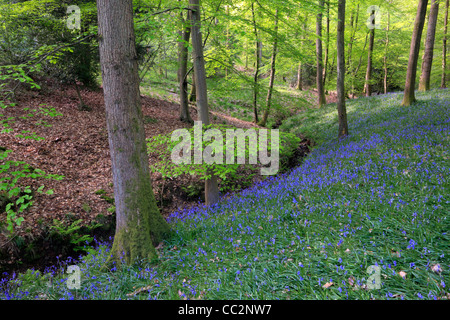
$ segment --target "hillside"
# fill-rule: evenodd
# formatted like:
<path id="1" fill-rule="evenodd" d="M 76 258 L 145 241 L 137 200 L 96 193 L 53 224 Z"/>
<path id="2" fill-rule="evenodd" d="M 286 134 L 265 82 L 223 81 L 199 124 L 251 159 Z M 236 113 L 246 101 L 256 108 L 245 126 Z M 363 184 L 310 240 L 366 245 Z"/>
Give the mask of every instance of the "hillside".
<path id="1" fill-rule="evenodd" d="M 99 244 L 98 249 L 79 261 L 82 275 L 81 291 L 69 291 L 64 283 L 64 264 L 50 268 L 47 276 L 32 272 L 4 284 L 0 298 L 32 299 L 319 299 L 449 299 L 449 273 L 450 187 L 449 144 L 450 136 L 449 89 L 418 94 L 418 102 L 409 108 L 400 107 L 402 95 L 397 93 L 348 101 L 350 136 L 337 142 L 337 116 L 334 104 L 296 116 L 283 124 L 282 129 L 294 132 L 302 132 L 320 143 L 299 167 L 287 173 L 264 181 L 209 208 L 201 206 L 173 212 L 168 218 L 177 234 L 158 246 L 159 261 L 99 272 L 108 254 L 109 244 Z M 49 277 L 62 280 L 48 287 L 45 281 Z"/>

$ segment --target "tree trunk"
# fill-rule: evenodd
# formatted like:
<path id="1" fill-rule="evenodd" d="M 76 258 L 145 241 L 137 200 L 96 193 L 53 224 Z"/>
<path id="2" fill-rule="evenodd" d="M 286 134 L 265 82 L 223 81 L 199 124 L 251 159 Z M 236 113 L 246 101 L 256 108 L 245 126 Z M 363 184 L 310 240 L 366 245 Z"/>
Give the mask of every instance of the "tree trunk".
<path id="1" fill-rule="evenodd" d="M 271 68 L 268 93 L 266 100 L 266 108 L 262 119 L 259 123 L 260 126 L 265 126 L 267 121 L 271 106 L 272 96 L 276 69 L 275 67 L 277 51 L 278 41 L 278 9 L 276 9 L 275 17 L 274 34 L 275 34 L 274 39 L 272 56 L 271 61 Z"/>
<path id="2" fill-rule="evenodd" d="M 387 82 L 388 76 L 387 58 L 388 52 L 389 39 L 390 23 L 390 14 L 388 11 L 386 34 L 385 49 L 383 63 L 384 61 L 384 94 L 386 94 L 388 90 L 388 80 Z"/>
<path id="3" fill-rule="evenodd" d="M 200 21 L 201 17 L 199 0 L 189 0 L 191 15 L 191 27 L 194 62 L 194 69 L 196 89 L 196 94 L 197 104 L 199 111 L 199 117 L 203 127 L 210 124 L 209 119 L 208 103 L 207 94 L 206 75 L 203 51 L 203 47 Z M 210 171 L 206 173 L 212 177 L 205 180 L 205 203 L 207 206 L 215 204 L 219 201 L 219 191 L 217 177 Z"/>
<path id="4" fill-rule="evenodd" d="M 330 8 L 330 0 L 326 1 L 327 5 L 326 25 L 326 39 L 324 68 L 323 83 L 325 89 L 326 86 L 327 72 L 328 68 L 329 52 L 330 29 L 330 14 L 329 16 Z"/>
<path id="5" fill-rule="evenodd" d="M 302 62 L 299 62 L 297 73 L 297 82 L 296 89 L 301 91 L 302 89 L 303 91 L 302 81 L 303 83 L 302 68 Z"/>
<path id="6" fill-rule="evenodd" d="M 321 41 L 322 34 L 322 14 L 320 11 L 317 15 L 316 26 L 316 61 L 317 65 L 316 76 L 316 82 L 318 94 L 318 103 L 319 107 L 323 106 L 326 102 L 324 89 L 323 84 L 323 71 L 322 48 L 322 39 Z M 324 6 L 324 0 L 319 0 L 319 5 L 322 10 Z"/>
<path id="7" fill-rule="evenodd" d="M 430 81 L 434 47 L 436 26 L 438 16 L 439 4 L 436 0 L 432 0 L 430 9 L 428 25 L 426 41 L 424 54 L 422 64 L 421 76 L 419 84 L 419 91 L 426 91 L 430 89 Z"/>
<path id="8" fill-rule="evenodd" d="M 188 25 L 184 25 L 188 22 L 183 19 L 183 14 L 181 11 L 180 15 L 180 19 L 182 26 L 182 30 L 179 31 L 180 41 L 178 44 L 179 66 L 178 75 L 180 95 L 180 115 L 179 120 L 188 123 L 193 124 L 193 121 L 190 115 L 189 108 L 187 86 L 187 75 L 188 53 L 188 45 L 190 37 L 190 28 Z"/>
<path id="9" fill-rule="evenodd" d="M 149 163 L 146 147 L 145 136 L 140 98 L 138 68 L 136 56 L 132 0 L 97 0 L 98 16 L 99 49 L 102 74 L 107 127 L 111 158 L 116 212 L 116 231 L 111 252 L 112 256 L 110 260 L 120 263 L 122 257 L 124 262 L 129 264 L 141 259 L 152 259 L 157 257 L 154 246 L 162 240 L 164 234 L 169 232 L 169 227 L 164 218 L 160 215 L 152 189 L 149 170 Z"/>
<path id="10" fill-rule="evenodd" d="M 189 96 L 189 101 L 192 102 L 196 102 L 196 91 L 195 74 L 195 69 L 193 72 L 192 79 L 192 83 L 191 90 Z"/>
<path id="11" fill-rule="evenodd" d="M 364 90 L 366 96 L 371 96 L 371 86 L 370 81 L 371 83 L 372 65 L 372 60 L 374 44 L 375 31 L 375 27 L 370 30 L 369 43 L 368 54 L 367 71 L 366 69 L 365 84 Z M 373 25 L 375 25 L 375 10 L 372 10 L 371 15 L 372 17 L 373 15 Z"/>
<path id="12" fill-rule="evenodd" d="M 416 101 L 415 96 L 415 86 L 417 69 L 417 65 L 420 48 L 421 38 L 423 28 L 427 9 L 428 0 L 419 0 L 419 3 L 413 31 L 411 44 L 410 49 L 410 53 L 406 77 L 404 95 L 402 103 L 403 106 L 408 106 Z"/>
<path id="13" fill-rule="evenodd" d="M 446 8 L 444 22 L 444 28 L 443 47 L 442 67 L 441 86 L 441 88 L 446 88 L 446 62 L 447 42 L 447 32 L 448 16 L 449 0 L 446 0 Z"/>
<path id="14" fill-rule="evenodd" d="M 303 69 L 302 62 L 300 61 L 298 66 L 297 77 L 297 84 L 296 89 L 299 90 L 303 90 Z M 304 20 L 303 27 L 303 34 L 301 38 L 301 41 L 302 39 L 300 46 L 302 50 L 303 47 L 303 43 L 306 38 L 307 25 L 307 21 L 308 15 L 307 15 Z"/>
<path id="15" fill-rule="evenodd" d="M 340 139 L 348 135 L 348 128 L 346 108 L 345 99 L 345 72 L 346 74 L 345 65 L 345 40 L 344 36 L 345 30 L 345 0 L 339 0 L 338 5 L 338 11 L 337 34 L 337 106 L 339 122 L 338 137 Z"/>
<path id="16" fill-rule="evenodd" d="M 258 123 L 259 119 L 258 118 L 258 109 L 257 102 L 259 90 L 258 84 L 261 58 L 260 56 L 261 50 L 260 51 L 261 43 L 259 37 L 256 23 L 256 19 L 254 9 L 254 4 L 252 1 L 252 16 L 254 31 L 256 48 L 255 49 L 255 62 L 254 81 L 253 100 L 254 122 Z"/>
<path id="17" fill-rule="evenodd" d="M 351 24 L 350 22 L 351 30 L 351 35 L 350 40 L 348 44 L 348 48 L 347 67 L 347 73 L 351 73 L 350 72 L 352 61 L 352 55 L 353 43 L 355 38 L 356 32 L 358 26 L 359 12 L 359 2 L 357 5 L 356 14 L 356 18 L 354 18 L 354 14 L 352 11 L 351 18 Z"/>

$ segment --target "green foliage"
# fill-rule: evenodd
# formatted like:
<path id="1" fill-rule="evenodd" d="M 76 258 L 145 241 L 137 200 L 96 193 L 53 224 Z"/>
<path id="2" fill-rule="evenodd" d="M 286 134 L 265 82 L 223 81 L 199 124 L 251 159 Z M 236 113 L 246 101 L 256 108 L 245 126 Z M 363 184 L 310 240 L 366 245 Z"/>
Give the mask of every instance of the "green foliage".
<path id="1" fill-rule="evenodd" d="M 74 251 L 84 251 L 89 250 L 84 247 L 93 241 L 93 236 L 86 234 L 99 227 L 102 225 L 98 223 L 92 223 L 91 225 L 83 226 L 79 225 L 84 221 L 81 219 L 76 220 L 69 224 L 67 224 L 59 220 L 53 219 L 53 224 L 50 228 L 50 236 L 58 238 L 64 242 L 68 242 L 74 246 Z"/>
<path id="2" fill-rule="evenodd" d="M 173 149 L 181 142 L 179 140 L 171 141 L 172 133 L 168 134 L 160 135 L 147 139 L 147 144 L 149 153 L 157 157 L 158 161 L 151 166 L 152 171 L 161 173 L 164 178 L 175 178 L 181 175 L 186 174 L 194 175 L 203 180 L 209 179 L 208 172 L 212 172 L 218 177 L 223 180 L 229 180 L 233 181 L 237 176 L 238 169 L 243 166 L 250 172 L 254 173 L 260 168 L 255 164 L 249 164 L 249 154 L 258 154 L 260 145 L 256 143 L 256 149 L 250 151 L 249 137 L 245 136 L 245 145 L 238 145 L 237 139 L 234 139 L 234 163 L 226 164 L 225 157 L 227 153 L 226 132 L 227 129 L 237 129 L 233 127 L 225 125 L 210 125 L 208 126 L 203 126 L 203 134 L 210 129 L 218 129 L 224 139 L 222 144 L 223 150 L 223 164 L 213 163 L 209 164 L 204 161 L 198 164 L 194 162 L 195 137 L 194 128 L 188 129 L 191 139 L 191 156 L 190 155 L 191 163 L 187 163 L 175 164 L 171 158 Z M 280 170 L 284 172 L 287 168 L 286 165 L 290 160 L 299 144 L 300 139 L 293 134 L 280 132 L 279 151 Z M 202 139 L 202 145 L 198 149 L 203 154 L 207 147 L 213 148 L 213 142 Z M 245 164 L 239 164 L 236 160 L 239 155 L 245 155 Z M 272 152 L 271 148 L 272 144 L 269 132 L 267 135 L 268 142 L 267 147 L 268 152 Z M 255 131 L 257 136 L 260 136 L 259 128 L 251 128 Z"/>
<path id="3" fill-rule="evenodd" d="M 12 93 L 14 88 L 10 83 L 18 82 L 27 84 L 32 89 L 37 88 L 35 89 L 40 89 L 40 87 L 32 78 L 28 76 L 25 70 L 27 67 L 24 63 L 19 65 L 6 65 L 0 66 L 0 98 L 4 97 Z M 2 107 L 6 106 L 2 103 L 0 103 Z"/>
<path id="4" fill-rule="evenodd" d="M 23 161 L 15 161 L 6 159 L 11 150 L 0 152 L 0 192 L 6 204 L 4 210 L 6 213 L 6 229 L 12 234 L 15 226 L 20 226 L 24 219 L 22 215 L 33 203 L 33 192 L 49 194 L 53 194 L 53 190 L 48 190 L 44 192 L 44 185 L 40 186 L 37 190 L 33 191 L 30 186 L 21 186 L 20 181 L 29 178 L 33 179 L 33 180 L 42 178 L 49 179 L 61 180 L 62 176 L 50 174 L 46 174 L 44 171 L 32 167 Z"/>
<path id="5" fill-rule="evenodd" d="M 23 161 L 7 160 L 8 154 L 12 151 L 2 147 L 0 150 L 0 195 L 2 195 L 2 201 L 5 205 L 2 211 L 6 212 L 6 228 L 12 236 L 15 226 L 20 226 L 24 220 L 23 213 L 32 205 L 34 193 L 30 186 L 23 186 L 20 182 L 25 179 L 30 178 L 34 180 L 43 178 L 48 179 L 61 180 L 63 177 L 59 175 L 47 174 L 43 171 L 33 167 Z M 0 90 L 2 85 L 10 80 L 14 80 L 29 84 L 31 87 L 40 88 L 25 72 L 23 65 L 14 66 L 10 65 L 8 66 L 0 66 Z M 20 119 L 26 119 L 38 115 L 40 119 L 34 124 L 39 125 L 50 126 L 41 118 L 58 116 L 62 115 L 52 107 L 42 106 L 36 109 L 24 108 L 27 113 L 20 117 Z M 11 124 L 16 121 L 16 117 L 7 117 L 0 113 L 0 124 L 3 128 L 1 133 L 8 133 L 13 131 Z M 29 130 L 23 130 L 15 136 L 25 139 L 42 140 L 45 139 L 37 135 Z M 0 99 L 0 106 L 3 110 L 9 107 L 15 107 L 15 104 L 5 104 Z M 43 193 L 44 186 L 42 185 L 35 192 Z M 53 194 L 53 190 L 47 190 L 45 194 Z"/>
<path id="6" fill-rule="evenodd" d="M 34 77 L 38 76 L 47 77 L 67 83 L 71 83 L 76 80 L 86 85 L 91 86 L 95 84 L 99 69 L 99 60 L 97 50 L 97 44 L 94 37 L 97 23 L 95 1 L 78 1 L 77 3 L 82 13 L 81 30 L 69 29 L 66 24 L 68 15 L 67 8 L 71 3 L 66 1 L 44 0 L 30 0 L 17 3 L 8 3 L 0 2 L 0 10 L 2 14 L 2 20 L 0 24 L 0 65 L 21 65 L 26 64 L 30 69 L 26 72 Z"/>

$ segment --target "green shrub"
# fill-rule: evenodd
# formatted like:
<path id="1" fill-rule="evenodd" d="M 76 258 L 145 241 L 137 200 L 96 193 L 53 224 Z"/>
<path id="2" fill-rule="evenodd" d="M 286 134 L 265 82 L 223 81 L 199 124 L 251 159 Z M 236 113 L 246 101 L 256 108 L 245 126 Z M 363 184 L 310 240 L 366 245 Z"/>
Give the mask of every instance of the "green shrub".
<path id="1" fill-rule="evenodd" d="M 74 251 L 81 251 L 86 250 L 84 246 L 93 241 L 93 237 L 89 233 L 96 228 L 100 227 L 102 225 L 99 223 L 92 223 L 91 225 L 83 226 L 80 225 L 83 220 L 79 219 L 75 221 L 70 224 L 65 224 L 65 223 L 54 218 L 53 224 L 50 228 L 50 236 L 54 238 L 58 239 L 64 242 L 68 242 L 74 246 Z"/>
<path id="2" fill-rule="evenodd" d="M 240 164 L 236 161 L 232 164 L 218 164 L 216 163 L 208 164 L 203 161 L 199 164 L 194 163 L 194 148 L 191 147 L 191 163 L 187 163 L 175 164 L 171 158 L 172 152 L 179 143 L 179 140 L 171 141 L 172 133 L 154 136 L 147 140 L 148 152 L 159 160 L 151 166 L 152 172 L 159 172 L 163 178 L 174 178 L 186 174 L 194 175 L 203 180 L 210 178 L 207 172 L 212 172 L 218 177 L 223 180 L 229 180 L 233 181 L 237 178 L 238 170 L 244 168 L 252 174 L 256 174 L 256 172 L 261 166 L 261 164 L 252 165 L 248 163 L 250 152 L 259 152 L 259 142 L 255 150 L 249 150 L 248 136 L 245 141 L 245 146 L 237 145 L 237 139 L 234 140 L 234 159 L 236 160 L 238 155 L 245 155 L 246 164 Z M 301 140 L 292 133 L 279 132 L 279 154 L 280 172 L 290 169 L 287 166 L 291 161 Z M 202 127 L 204 134 L 207 129 L 219 129 L 223 137 L 226 137 L 226 129 L 237 129 L 233 127 L 224 125 L 211 125 Z M 202 138 L 203 144 L 198 148 L 202 153 L 208 147 L 213 148 L 210 141 L 206 142 Z M 194 128 L 188 129 L 191 139 L 191 146 L 194 146 Z M 272 152 L 271 147 L 272 146 L 270 134 L 267 134 L 268 144 L 268 152 Z M 223 155 L 225 158 L 227 145 L 226 141 L 223 141 Z M 254 128 L 258 136 L 260 136 L 259 128 Z"/>

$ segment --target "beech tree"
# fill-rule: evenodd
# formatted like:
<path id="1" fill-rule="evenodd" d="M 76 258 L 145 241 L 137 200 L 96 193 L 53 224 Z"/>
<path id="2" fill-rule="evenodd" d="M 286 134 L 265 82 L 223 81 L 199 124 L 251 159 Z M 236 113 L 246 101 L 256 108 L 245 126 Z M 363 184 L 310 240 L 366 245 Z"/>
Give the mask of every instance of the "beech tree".
<path id="1" fill-rule="evenodd" d="M 323 74 L 322 41 L 322 12 L 323 11 L 319 11 L 317 15 L 316 22 L 316 66 L 317 64 L 316 80 L 318 95 L 318 101 L 319 107 L 326 104 L 326 100 L 325 96 L 323 80 Z M 320 10 L 324 9 L 324 0 L 319 0 L 319 4 Z"/>
<path id="2" fill-rule="evenodd" d="M 203 53 L 203 48 L 200 18 L 200 0 L 189 0 L 191 15 L 191 29 L 193 50 L 194 70 L 196 90 L 196 100 L 199 111 L 199 116 L 203 126 L 210 125 L 209 116 L 207 93 L 206 76 L 205 65 Z M 209 172 L 210 178 L 205 180 L 205 204 L 208 206 L 217 203 L 219 200 L 219 191 L 217 177 L 211 172 Z"/>
<path id="3" fill-rule="evenodd" d="M 446 62 L 447 42 L 447 32 L 448 16 L 449 0 L 446 0 L 446 5 L 444 23 L 444 31 L 443 44 L 442 63 L 442 69 L 441 84 L 441 88 L 446 88 Z"/>
<path id="4" fill-rule="evenodd" d="M 139 81 L 133 21 L 133 5 L 132 0 L 97 0 L 99 47 L 109 145 L 110 149 L 116 213 L 116 228 L 114 240 L 111 252 L 112 260 L 119 262 L 133 263 L 139 259 L 152 259 L 157 257 L 154 246 L 162 240 L 164 235 L 170 231 L 168 224 L 161 215 L 155 201 L 150 178 L 149 167 L 139 89 Z"/>
<path id="5" fill-rule="evenodd" d="M 374 46 L 375 30 L 375 10 L 371 10 L 372 23 L 372 27 L 369 33 L 369 42 L 368 55 L 367 70 L 366 68 L 365 85 L 364 89 L 366 97 L 367 96 L 371 96 L 371 83 L 370 85 L 372 70 L 372 59 Z"/>
<path id="6" fill-rule="evenodd" d="M 390 27 L 390 14 L 388 11 L 387 20 L 386 34 L 385 47 L 383 60 L 384 70 L 384 79 L 383 84 L 384 90 L 384 94 L 386 94 L 388 90 L 388 68 L 387 63 L 388 59 L 387 54 L 388 56 L 389 37 Z"/>
<path id="7" fill-rule="evenodd" d="M 435 34 L 438 15 L 439 7 L 439 2 L 435 0 L 432 0 L 430 10 L 425 48 L 422 65 L 421 76 L 419 84 L 419 91 L 426 91 L 430 89 L 430 81 L 432 64 L 433 58 L 433 54 L 435 39 Z"/>
<path id="8" fill-rule="evenodd" d="M 258 104 L 257 102 L 259 90 L 258 86 L 258 82 L 260 75 L 259 73 L 260 71 L 262 56 L 261 58 L 262 52 L 261 47 L 262 45 L 256 23 L 255 11 L 254 7 L 254 3 L 253 1 L 251 7 L 252 15 L 252 19 L 253 27 L 255 38 L 255 69 L 253 79 L 254 83 L 253 94 L 253 104 L 254 120 L 255 124 L 259 122 L 258 115 Z"/>
<path id="9" fill-rule="evenodd" d="M 179 32 L 178 54 L 179 62 L 178 79 L 179 83 L 180 99 L 180 120 L 188 123 L 193 124 L 193 121 L 190 115 L 189 110 L 189 105 L 187 87 L 187 75 L 188 55 L 189 57 L 188 48 L 190 36 L 190 26 L 188 25 L 189 19 L 185 20 L 183 16 L 183 12 L 180 12 L 180 20 L 182 28 Z"/>
<path id="10" fill-rule="evenodd" d="M 406 76 L 404 95 L 402 103 L 403 106 L 408 106 L 416 101 L 415 96 L 415 86 L 417 69 L 417 65 L 420 48 L 421 37 L 426 15 L 428 0 L 419 0 L 417 12 L 414 25 L 410 49 L 410 54 L 409 58 L 407 71 Z"/>
<path id="11" fill-rule="evenodd" d="M 273 47 L 271 60 L 270 75 L 269 85 L 268 92 L 266 100 L 266 108 L 263 115 L 262 119 L 259 123 L 259 125 L 264 126 L 266 125 L 267 119 L 270 111 L 272 98 L 273 89 L 275 77 L 276 67 L 275 68 L 278 42 L 278 9 L 277 9 L 275 14 L 274 37 Z"/>
<path id="12" fill-rule="evenodd" d="M 345 40 L 344 36 L 345 30 L 345 0 L 339 0 L 338 5 L 338 11 L 337 34 L 337 108 L 339 121 L 338 138 L 340 139 L 348 135 L 348 128 L 346 108 L 345 99 L 345 72 L 346 74 L 345 65 Z"/>

